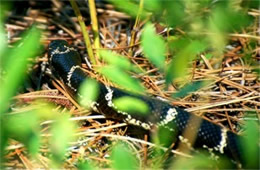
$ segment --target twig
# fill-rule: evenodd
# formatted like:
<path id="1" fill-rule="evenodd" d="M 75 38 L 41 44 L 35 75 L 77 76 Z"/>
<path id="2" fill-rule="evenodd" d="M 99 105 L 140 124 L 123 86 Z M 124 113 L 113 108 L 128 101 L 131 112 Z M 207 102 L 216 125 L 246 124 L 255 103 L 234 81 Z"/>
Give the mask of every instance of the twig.
<path id="1" fill-rule="evenodd" d="M 235 103 L 243 101 L 248 101 L 254 99 L 259 98 L 259 96 L 254 96 L 250 97 L 242 99 L 237 99 L 225 101 L 213 103 L 197 107 L 190 108 L 188 109 L 184 109 L 190 112 L 196 111 L 199 110 L 206 109 L 218 106 L 225 105 L 233 103 Z"/>

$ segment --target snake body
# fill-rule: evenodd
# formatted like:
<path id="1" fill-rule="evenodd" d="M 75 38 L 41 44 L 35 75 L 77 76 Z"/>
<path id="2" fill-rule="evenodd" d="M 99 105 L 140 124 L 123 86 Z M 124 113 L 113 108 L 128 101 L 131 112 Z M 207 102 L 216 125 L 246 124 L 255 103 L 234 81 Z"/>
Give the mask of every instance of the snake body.
<path id="1" fill-rule="evenodd" d="M 99 83 L 100 92 L 98 98 L 91 106 L 94 109 L 103 114 L 107 117 L 123 121 L 127 123 L 149 130 L 161 127 L 174 135 L 168 137 L 173 141 L 186 142 L 186 143 L 190 142 L 182 136 L 184 131 L 187 130 L 193 133 L 197 132 L 197 135 L 193 144 L 193 148 L 204 148 L 209 151 L 213 151 L 225 155 L 231 159 L 241 163 L 242 158 L 240 138 L 241 137 L 219 126 L 192 114 L 161 100 L 151 97 L 128 93 L 122 90 L 104 85 L 105 84 Z M 49 55 L 49 61 L 55 73 L 57 73 L 69 90 L 70 90 L 75 94 L 77 94 L 81 83 L 88 77 L 81 67 L 81 58 L 78 52 L 74 48 L 70 47 L 66 41 L 62 40 L 55 40 L 50 43 L 48 51 Z M 113 100 L 126 96 L 136 97 L 146 103 L 150 110 L 150 114 L 129 114 L 119 110 L 114 106 Z M 198 127 L 192 122 L 199 122 L 201 123 Z M 197 121 L 189 121 L 192 119 Z"/>

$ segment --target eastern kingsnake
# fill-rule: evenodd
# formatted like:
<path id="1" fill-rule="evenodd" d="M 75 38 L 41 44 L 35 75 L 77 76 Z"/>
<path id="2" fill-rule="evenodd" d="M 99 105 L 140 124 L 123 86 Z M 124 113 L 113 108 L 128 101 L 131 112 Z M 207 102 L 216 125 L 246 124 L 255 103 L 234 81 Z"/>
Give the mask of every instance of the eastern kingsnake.
<path id="1" fill-rule="evenodd" d="M 183 141 L 183 133 L 186 128 L 193 134 L 196 126 L 192 121 L 188 122 L 193 118 L 201 122 L 197 130 L 197 136 L 193 145 L 194 148 L 205 148 L 209 150 L 217 151 L 218 153 L 223 154 L 236 161 L 242 163 L 241 142 L 241 137 L 221 127 L 181 109 L 173 106 L 168 103 L 151 97 L 128 93 L 122 90 L 104 85 L 105 84 L 99 83 L 100 92 L 97 101 L 93 103 L 92 107 L 97 110 L 108 118 L 111 118 L 124 121 L 126 123 L 141 127 L 147 130 L 162 127 L 173 134 L 172 141 Z M 74 48 L 70 47 L 66 41 L 62 40 L 55 40 L 50 43 L 48 51 L 50 64 L 53 70 L 63 81 L 69 89 L 71 91 L 77 95 L 80 84 L 88 77 L 81 67 L 81 58 L 78 52 Z M 146 103 L 150 110 L 150 114 L 146 115 L 140 114 L 130 114 L 116 109 L 113 100 L 125 96 L 135 97 Z"/>

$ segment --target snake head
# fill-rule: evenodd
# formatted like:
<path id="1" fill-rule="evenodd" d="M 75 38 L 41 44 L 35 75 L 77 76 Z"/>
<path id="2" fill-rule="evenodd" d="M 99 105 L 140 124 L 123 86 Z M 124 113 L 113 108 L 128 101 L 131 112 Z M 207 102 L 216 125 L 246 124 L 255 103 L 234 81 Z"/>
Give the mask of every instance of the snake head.
<path id="1" fill-rule="evenodd" d="M 52 40 L 48 47 L 48 50 L 49 54 L 48 52 L 49 56 L 50 56 L 52 52 L 58 48 L 60 48 L 61 52 L 63 49 L 63 51 L 67 49 L 64 48 L 69 46 L 69 45 L 67 41 L 63 40 L 54 40 L 53 42 Z"/>

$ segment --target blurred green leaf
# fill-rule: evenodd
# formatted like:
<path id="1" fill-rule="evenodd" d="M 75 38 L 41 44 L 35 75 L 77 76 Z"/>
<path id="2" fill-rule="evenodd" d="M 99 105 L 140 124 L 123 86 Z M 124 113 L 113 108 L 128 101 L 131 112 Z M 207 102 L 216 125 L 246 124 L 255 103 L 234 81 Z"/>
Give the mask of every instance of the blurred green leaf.
<path id="1" fill-rule="evenodd" d="M 205 57 L 209 60 L 214 56 L 210 53 L 207 54 L 205 54 Z"/>
<path id="2" fill-rule="evenodd" d="M 216 51 L 212 52 L 216 55 L 214 56 L 221 56 L 223 52 L 227 42 L 227 35 L 223 32 L 222 32 L 219 30 L 214 22 L 215 21 L 210 20 L 209 23 L 208 30 L 212 33 L 208 35 L 207 38 L 211 47 Z"/>
<path id="3" fill-rule="evenodd" d="M 51 128 L 51 133 L 52 135 L 50 139 L 50 145 L 52 155 L 52 159 L 54 164 L 54 166 L 60 166 L 57 164 L 59 164 L 64 160 L 67 147 L 68 147 L 68 143 L 73 141 L 74 140 L 74 136 L 73 135 L 75 132 L 75 127 L 73 123 L 74 122 L 69 121 L 69 115 L 65 114 L 61 116 L 57 118 L 57 119 L 53 124 Z"/>
<path id="4" fill-rule="evenodd" d="M 174 162 L 173 163 L 170 169 L 217 169 L 215 168 L 226 169 L 232 167 L 232 165 L 225 159 L 220 159 L 218 162 L 213 160 L 208 154 L 209 153 L 202 154 L 204 153 L 199 153 L 192 156 L 194 157 L 191 158 L 184 158 L 180 157 Z"/>
<path id="5" fill-rule="evenodd" d="M 225 32 L 231 32 L 238 31 L 243 27 L 247 26 L 250 22 L 251 19 L 250 18 L 246 13 L 247 12 L 240 10 L 236 10 L 233 6 L 229 6 L 228 4 L 226 5 L 224 7 L 224 5 L 216 7 L 212 12 L 211 19 L 210 19 L 214 24 L 220 32 L 224 33 Z"/>
<path id="6" fill-rule="evenodd" d="M 252 8 L 259 9 L 260 2 L 257 0 L 243 0 L 241 4 L 241 7 L 246 8 Z"/>
<path id="7" fill-rule="evenodd" d="M 207 45 L 204 42 L 200 41 L 194 40 L 189 43 L 186 40 L 184 41 L 181 40 L 176 43 L 177 46 L 175 47 L 178 49 L 180 45 L 178 42 L 181 42 L 182 45 L 184 45 L 182 49 L 178 52 L 171 62 L 168 68 L 166 76 L 166 83 L 167 85 L 172 82 L 172 80 L 186 75 L 187 73 L 187 68 L 189 63 L 194 59 L 196 55 L 202 52 L 206 49 Z M 173 43 L 172 45 L 174 46 L 175 44 Z M 187 45 L 185 47 L 186 42 L 187 43 Z"/>
<path id="8" fill-rule="evenodd" d="M 161 4 L 160 0 L 144 0 L 144 8 L 148 10 L 149 11 L 158 13 L 161 12 Z"/>
<path id="9" fill-rule="evenodd" d="M 53 111 L 54 108 L 42 102 L 37 102 L 27 107 L 24 112 L 20 112 L 15 114 L 6 114 L 2 115 L 1 120 L 1 129 L 5 132 L 4 139 L 5 140 L 9 138 L 11 138 L 23 143 L 29 151 L 32 156 L 36 156 L 38 153 L 40 145 L 40 127 L 39 125 L 41 121 L 46 120 L 55 119 L 55 114 Z M 3 143 L 1 143 L 1 148 L 6 146 L 2 145 Z"/>
<path id="10" fill-rule="evenodd" d="M 1 114 L 7 110 L 8 106 L 9 100 L 16 92 L 18 87 L 24 79 L 27 67 L 29 61 L 28 59 L 36 56 L 37 53 L 39 49 L 40 41 L 40 31 L 34 27 L 33 26 L 23 37 L 23 43 L 22 41 L 18 47 L 18 45 L 10 52 L 8 56 L 0 56 L 0 61 L 3 61 L 8 60 L 5 62 L 6 74 L 0 81 L 0 94 L 1 92 L 0 101 L 1 105 L 0 110 L 0 114 Z"/>
<path id="11" fill-rule="evenodd" d="M 0 43 L 0 62 L 3 60 L 1 59 L 5 50 L 7 45 L 6 42 L 7 42 L 5 34 L 4 29 L 0 23 L 0 41 L 1 39 L 2 43 Z M 1 67 L 0 69 L 1 72 Z M 0 9 L 1 11 L 1 7 Z M 1 63 L 0 65 L 1 66 Z"/>
<path id="12" fill-rule="evenodd" d="M 136 17 L 138 12 L 139 6 L 139 5 L 136 1 L 126 0 L 107 0 L 120 10 L 128 14 L 133 17 Z M 141 18 L 145 18 L 147 15 L 145 11 L 143 11 L 140 16 Z"/>
<path id="13" fill-rule="evenodd" d="M 103 67 L 98 70 L 99 72 L 110 80 L 119 85 L 119 86 L 124 88 L 133 92 L 142 93 L 144 90 L 143 86 L 142 86 L 138 80 L 134 79 L 120 69 L 116 67 L 110 66 L 107 66 Z"/>
<path id="14" fill-rule="evenodd" d="M 162 7 L 166 12 L 164 13 L 167 13 L 163 16 L 162 21 L 169 24 L 169 26 L 174 27 L 183 25 L 185 21 L 184 19 L 186 14 L 185 13 L 185 7 L 183 3 L 183 1 L 179 0 L 170 0 L 166 1 L 165 0 L 162 4 L 161 2 Z"/>
<path id="15" fill-rule="evenodd" d="M 125 112 L 132 114 L 142 114 L 142 115 L 150 113 L 149 112 L 149 108 L 145 102 L 137 98 L 128 96 L 124 96 L 113 100 L 113 102 L 118 109 Z"/>
<path id="16" fill-rule="evenodd" d="M 94 101 L 96 101 L 99 94 L 99 86 L 97 82 L 93 79 L 87 79 L 82 83 L 84 84 L 81 84 L 79 91 L 80 96 L 79 99 L 81 105 L 87 107 L 85 108 L 89 108 Z"/>
<path id="17" fill-rule="evenodd" d="M 132 170 L 139 169 L 138 167 L 138 163 L 135 158 L 133 154 L 131 153 L 127 147 L 127 145 L 123 145 L 122 143 L 119 143 L 113 148 L 111 158 L 113 162 L 112 163 L 112 168 L 115 170 L 130 169 Z"/>
<path id="18" fill-rule="evenodd" d="M 39 124 L 40 118 L 38 114 L 37 115 L 37 110 L 34 110 L 26 112 L 8 116 L 4 122 L 4 129 L 7 131 L 4 133 L 8 133 L 8 137 L 12 138 L 23 143 L 28 148 L 30 153 L 34 156 L 37 154 L 40 146 L 40 129 Z"/>
<path id="19" fill-rule="evenodd" d="M 242 155 L 245 161 L 245 167 L 243 168 L 250 169 L 259 169 L 259 162 L 260 156 L 259 158 L 260 148 L 259 143 L 260 139 L 259 135 L 260 133 L 259 126 L 260 125 L 253 121 L 247 121 L 245 127 L 245 136 L 246 137 L 242 138 L 242 147 L 243 147 L 242 151 L 243 151 Z"/>
<path id="20" fill-rule="evenodd" d="M 188 95 L 188 94 L 196 91 L 203 87 L 204 87 L 204 86 L 206 82 L 202 81 L 197 81 L 195 82 L 189 83 L 187 84 L 183 87 L 176 93 L 172 95 L 172 97 L 177 98 L 182 98 Z"/>
<path id="21" fill-rule="evenodd" d="M 0 161 L 3 162 L 5 161 L 5 157 L 4 157 L 6 153 L 5 150 L 6 144 L 7 146 L 8 138 L 8 134 L 4 126 L 5 119 L 4 121 L 3 119 L 0 115 L 0 150 L 1 148 L 0 157 Z M 3 165 L 0 164 L 0 169 L 1 169 Z"/>
<path id="22" fill-rule="evenodd" d="M 84 160 L 84 161 L 79 163 L 77 166 L 78 169 L 81 170 L 98 170 L 98 169 L 94 167 L 94 166 L 90 164 L 88 160 Z"/>
<path id="23" fill-rule="evenodd" d="M 207 29 L 210 33 L 208 36 L 208 38 L 211 43 L 211 47 L 212 47 L 217 50 L 215 51 L 217 52 L 216 56 L 221 56 L 224 49 L 227 42 L 227 35 L 225 34 L 232 32 L 241 31 L 241 28 L 243 28 L 251 23 L 251 18 L 248 16 L 246 11 L 240 10 L 239 5 L 240 7 L 240 2 L 222 1 L 213 9 L 211 15 L 208 20 L 208 24 Z"/>
<path id="24" fill-rule="evenodd" d="M 157 67 L 162 71 L 164 71 L 165 59 L 166 49 L 166 45 L 162 37 L 156 34 L 154 26 L 151 24 L 146 24 L 146 25 L 144 28 L 142 35 L 141 46 L 142 44 L 143 51 L 146 57 Z"/>
<path id="25" fill-rule="evenodd" d="M 1 23 L 4 23 L 5 18 L 7 14 L 7 11 L 9 11 L 11 7 L 10 1 L 3 1 L 1 0 L 0 5 L 1 3 L 0 10 L 0 24 L 2 28 L 3 24 Z"/>
<path id="26" fill-rule="evenodd" d="M 177 131 L 177 127 L 178 128 L 174 122 L 172 121 L 168 123 L 167 126 L 173 129 L 176 129 L 176 131 L 171 131 L 163 126 L 161 126 L 159 127 L 157 132 L 153 139 L 159 146 L 171 147 L 170 146 L 173 142 L 174 144 L 177 134 L 176 135 Z"/>
<path id="27" fill-rule="evenodd" d="M 99 52 L 101 58 L 105 60 L 109 65 L 117 67 L 126 71 L 131 71 L 140 72 L 140 70 L 132 64 L 131 63 L 128 59 L 118 54 L 108 51 L 107 51 L 104 50 Z"/>

